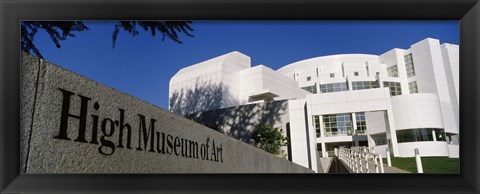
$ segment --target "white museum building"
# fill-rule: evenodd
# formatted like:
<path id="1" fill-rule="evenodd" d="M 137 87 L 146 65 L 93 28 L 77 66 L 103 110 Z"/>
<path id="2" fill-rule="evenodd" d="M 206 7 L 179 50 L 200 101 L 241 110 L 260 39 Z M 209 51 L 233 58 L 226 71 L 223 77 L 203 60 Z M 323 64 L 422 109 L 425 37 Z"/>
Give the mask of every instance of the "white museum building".
<path id="1" fill-rule="evenodd" d="M 387 147 L 394 157 L 414 157 L 414 148 L 418 148 L 422 156 L 436 156 L 459 157 L 459 46 L 446 43 L 442 44 L 436 39 L 428 38 L 412 45 L 407 49 L 395 48 L 380 55 L 360 54 L 342 54 L 316 57 L 289 64 L 277 70 L 261 65 L 252 67 L 249 56 L 236 51 L 183 68 L 171 78 L 169 88 L 169 110 L 210 126 L 214 126 L 225 133 L 249 143 L 248 136 L 260 124 L 267 124 L 283 129 L 289 139 L 288 157 L 291 161 L 317 171 L 317 164 L 321 158 L 331 156 L 333 149 L 339 147 L 366 146 L 385 156 Z"/>

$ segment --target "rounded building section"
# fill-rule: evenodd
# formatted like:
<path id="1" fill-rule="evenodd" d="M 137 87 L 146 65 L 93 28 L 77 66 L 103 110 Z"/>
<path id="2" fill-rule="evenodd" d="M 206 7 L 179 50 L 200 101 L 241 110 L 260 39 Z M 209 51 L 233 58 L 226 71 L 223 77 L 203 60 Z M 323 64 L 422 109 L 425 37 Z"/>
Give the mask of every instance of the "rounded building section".
<path id="1" fill-rule="evenodd" d="M 377 55 L 361 54 L 342 54 L 340 55 L 334 55 L 317 57 L 296 62 L 285 66 L 277 70 L 279 72 L 299 82 L 300 84 L 315 81 L 323 83 L 332 83 L 347 78 L 367 79 L 370 80 L 374 78 L 379 73 L 385 73 L 385 65 L 379 62 L 379 58 Z"/>
<path id="2" fill-rule="evenodd" d="M 170 110 L 185 115 L 195 112 L 214 110 L 234 110 L 234 107 L 244 107 L 259 103 L 286 100 L 288 105 L 282 111 L 274 113 L 268 112 L 273 118 L 272 122 L 285 127 L 291 139 L 289 156 L 291 161 L 312 169 L 317 169 L 317 162 L 332 155 L 337 147 L 368 147 L 370 151 L 386 156 L 387 149 L 395 157 L 413 157 L 417 147 L 421 156 L 445 156 L 459 158 L 458 94 L 455 89 L 458 84 L 458 61 L 450 57 L 458 55 L 458 47 L 441 46 L 438 40 L 427 38 L 406 49 L 395 48 L 379 55 L 363 54 L 342 54 L 316 57 L 289 64 L 275 71 L 263 65 L 251 66 L 249 57 L 235 52 L 206 61 L 180 70 L 170 82 Z M 244 125 L 253 125 L 264 124 L 262 119 L 253 121 L 249 118 L 229 120 Z M 215 90 L 201 90 L 206 85 L 213 85 Z M 275 120 L 280 115 L 285 115 L 286 120 Z"/>
<path id="3" fill-rule="evenodd" d="M 392 108 L 395 127 L 395 133 L 400 157 L 414 157 L 414 149 L 418 148 L 420 152 L 421 156 L 449 156 L 449 152 L 439 99 L 436 94 L 424 93 L 419 94 L 411 94 L 391 97 Z"/>
<path id="4" fill-rule="evenodd" d="M 406 86 L 402 83 L 400 78 L 396 77 L 391 77 L 387 71 L 387 65 L 380 61 L 380 57 L 376 55 L 364 54 L 343 54 L 339 55 L 334 55 L 318 57 L 300 61 L 284 66 L 277 71 L 298 82 L 299 86 L 303 89 L 313 94 L 359 90 L 384 87 L 385 84 L 388 88 L 392 84 L 396 84 L 405 88 Z"/>

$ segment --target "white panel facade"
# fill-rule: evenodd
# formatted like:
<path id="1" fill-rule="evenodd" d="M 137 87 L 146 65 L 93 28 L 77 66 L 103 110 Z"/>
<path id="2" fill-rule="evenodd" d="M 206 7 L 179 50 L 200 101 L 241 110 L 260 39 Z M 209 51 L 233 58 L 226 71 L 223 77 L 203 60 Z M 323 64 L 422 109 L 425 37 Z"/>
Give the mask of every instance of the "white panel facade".
<path id="1" fill-rule="evenodd" d="M 413 44 L 410 48 L 402 49 L 394 48 L 380 55 L 360 54 L 344 54 L 316 57 L 289 64 L 275 71 L 263 65 L 251 66 L 250 57 L 238 52 L 234 52 L 182 69 L 170 81 L 170 110 L 180 114 L 185 114 L 267 101 L 288 100 L 288 117 L 290 125 L 291 155 L 292 161 L 309 168 L 316 170 L 318 157 L 327 157 L 334 148 L 341 146 L 367 146 L 379 153 L 384 153 L 387 148 L 392 149 L 391 153 L 396 157 L 413 157 L 413 148 L 419 148 L 422 156 L 443 156 L 458 157 L 459 113 L 459 46 L 450 44 L 440 44 L 439 40 L 428 38 Z M 420 135 L 429 130 L 433 135 L 427 136 Z M 212 86 L 209 91 L 204 89 L 205 85 Z M 387 135 L 384 139 L 379 134 Z M 199 97 L 193 100 L 191 96 Z M 210 102 L 202 105 L 203 101 Z"/>
<path id="2" fill-rule="evenodd" d="M 448 145 L 446 142 L 442 141 L 438 141 L 436 142 L 416 142 L 402 143 L 398 144 L 399 151 L 401 157 L 414 157 L 415 155 L 415 149 L 418 148 L 419 150 L 420 156 L 424 157 L 433 156 L 449 156 L 449 152 Z"/>
<path id="3" fill-rule="evenodd" d="M 445 66 L 445 71 L 448 85 L 449 93 L 450 91 L 451 104 L 454 111 L 454 115 L 456 116 L 456 123 L 459 127 L 459 45 L 447 44 L 446 43 L 441 45 L 442 56 L 443 58 L 443 62 Z"/>
<path id="4" fill-rule="evenodd" d="M 367 112 L 366 115 L 366 123 L 368 123 L 369 131 L 368 129 L 368 134 L 372 134 L 385 133 L 387 132 L 387 127 L 386 129 L 387 124 L 385 120 L 385 111 L 374 111 L 370 112 Z"/>
<path id="5" fill-rule="evenodd" d="M 250 57 L 238 52 L 232 52 L 185 68 L 183 68 L 171 78 L 169 86 L 169 109 L 174 112 L 181 115 L 185 115 L 201 111 L 211 110 L 234 106 L 241 104 L 235 91 L 238 91 L 239 76 L 238 71 L 242 69 L 250 68 Z"/>
<path id="6" fill-rule="evenodd" d="M 411 50 L 415 66 L 418 88 L 419 92 L 424 93 L 433 93 L 438 95 L 442 111 L 442 115 L 444 120 L 445 130 L 452 133 L 458 133 L 459 131 L 456 119 L 457 117 L 451 102 L 449 86 L 447 79 L 446 69 L 444 65 L 440 45 L 438 40 L 429 38 L 412 45 Z"/>
<path id="7" fill-rule="evenodd" d="M 310 142 L 311 138 L 307 137 L 311 134 L 308 131 L 308 125 L 306 125 L 305 111 L 306 101 L 302 99 L 300 100 L 289 100 L 289 105 L 290 131 L 292 155 L 292 161 L 303 166 L 316 170 L 317 166 L 316 161 L 316 155 L 312 155 L 312 150 L 317 150 L 311 145 L 315 142 Z"/>
<path id="8" fill-rule="evenodd" d="M 391 98 L 394 119 L 397 130 L 417 128 L 444 128 L 443 119 L 439 101 L 437 95 L 425 93 L 426 94 L 411 94 L 407 95 L 395 96 Z"/>

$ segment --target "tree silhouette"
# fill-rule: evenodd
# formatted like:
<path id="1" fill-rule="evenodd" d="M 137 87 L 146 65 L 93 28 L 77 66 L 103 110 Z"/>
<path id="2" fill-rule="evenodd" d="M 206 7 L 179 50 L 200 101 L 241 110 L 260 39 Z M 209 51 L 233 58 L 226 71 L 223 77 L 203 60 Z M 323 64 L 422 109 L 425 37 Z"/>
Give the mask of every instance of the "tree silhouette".
<path id="1" fill-rule="evenodd" d="M 26 52 L 32 54 L 32 53 L 39 57 L 43 58 L 41 53 L 34 43 L 34 38 L 38 31 L 38 30 L 42 29 L 46 31 L 57 48 L 61 48 L 60 41 L 65 40 L 69 37 L 75 37 L 74 32 L 82 32 L 90 29 L 81 21 L 23 21 L 21 24 L 21 49 Z M 137 36 L 139 33 L 137 26 L 141 27 L 145 31 L 149 31 L 152 36 L 156 36 L 158 33 L 162 35 L 162 41 L 164 41 L 166 37 L 181 45 L 182 42 L 179 38 L 179 33 L 184 34 L 190 37 L 194 36 L 189 32 L 194 30 L 189 25 L 191 21 L 118 21 L 114 27 L 112 35 L 112 48 L 115 47 L 118 34 L 121 29 L 129 33 L 133 36 Z"/>
<path id="2" fill-rule="evenodd" d="M 179 32 L 191 37 L 194 36 L 188 32 L 193 30 L 188 24 L 192 22 L 172 21 L 138 21 L 140 22 L 132 21 L 119 21 L 115 26 L 114 31 L 112 37 L 112 46 L 114 49 L 119 30 L 121 28 L 125 31 L 129 32 L 133 37 L 139 34 L 137 29 L 137 25 L 144 29 L 146 31 L 150 31 L 152 36 L 156 36 L 157 31 L 162 34 L 162 41 L 164 41 L 166 37 L 180 44 L 182 43 L 179 38 L 177 32 Z"/>
<path id="3" fill-rule="evenodd" d="M 53 41 L 57 48 L 61 48 L 60 40 L 64 40 L 68 37 L 76 37 L 72 32 L 79 32 L 87 30 L 89 28 L 82 23 L 84 22 L 36 22 L 24 21 L 21 25 L 21 49 L 28 53 L 33 53 L 37 56 L 43 58 L 40 52 L 33 42 L 35 36 L 39 29 L 45 30 L 49 35 L 52 41 Z"/>

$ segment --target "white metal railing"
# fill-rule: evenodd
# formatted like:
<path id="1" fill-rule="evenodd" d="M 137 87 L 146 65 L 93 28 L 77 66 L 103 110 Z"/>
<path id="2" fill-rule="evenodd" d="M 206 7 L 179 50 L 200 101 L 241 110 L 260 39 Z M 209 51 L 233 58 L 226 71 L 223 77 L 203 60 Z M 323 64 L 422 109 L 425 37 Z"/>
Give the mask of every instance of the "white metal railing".
<path id="1" fill-rule="evenodd" d="M 380 154 L 372 153 L 367 149 L 361 148 L 355 148 L 351 149 L 343 148 L 338 148 L 340 149 L 335 148 L 334 152 L 339 159 L 346 165 L 350 172 L 355 173 L 384 173 L 383 161 Z"/>

